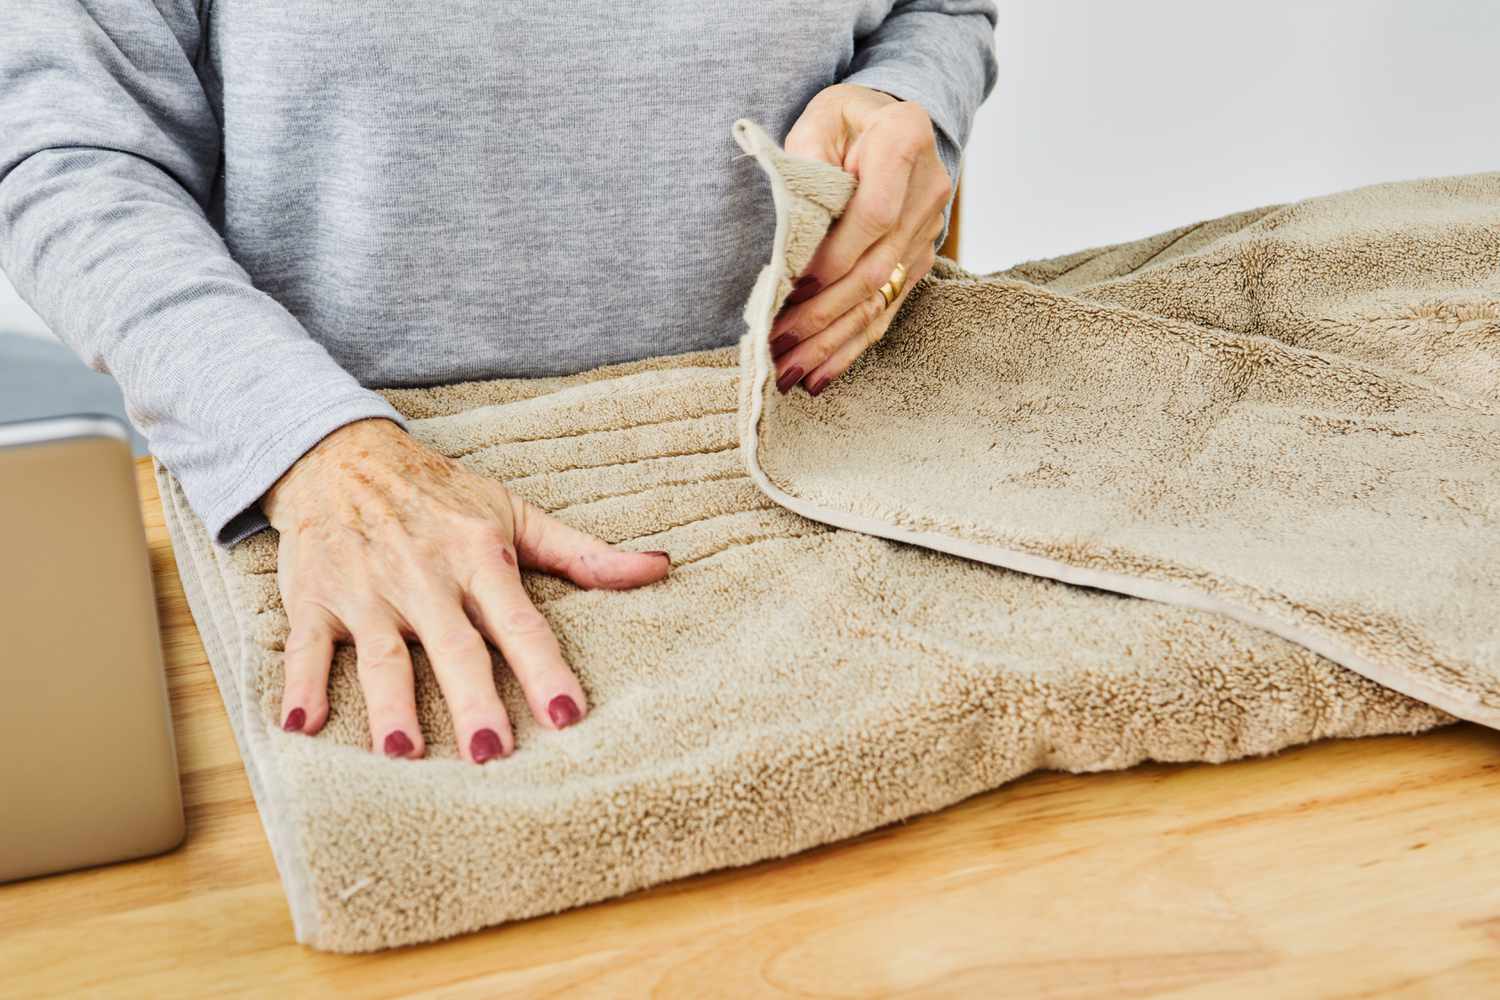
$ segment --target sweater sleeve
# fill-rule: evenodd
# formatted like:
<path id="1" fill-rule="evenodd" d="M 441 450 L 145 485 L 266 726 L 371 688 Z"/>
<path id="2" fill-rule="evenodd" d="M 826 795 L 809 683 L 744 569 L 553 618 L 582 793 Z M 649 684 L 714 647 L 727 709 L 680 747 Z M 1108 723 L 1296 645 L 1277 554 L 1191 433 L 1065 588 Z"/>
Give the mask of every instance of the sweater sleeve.
<path id="1" fill-rule="evenodd" d="M 191 0 L 7 0 L 0 7 L 0 262 L 21 295 L 83 360 L 119 381 L 131 420 L 143 432 L 157 458 L 178 477 L 193 508 L 220 544 L 229 544 L 265 525 L 258 499 L 288 467 L 323 436 L 349 422 L 367 417 L 402 418 L 387 402 L 344 371 L 285 308 L 252 284 L 206 216 L 219 165 L 221 129 L 196 69 L 203 27 Z"/>
<path id="2" fill-rule="evenodd" d="M 963 149 L 967 143 L 977 109 L 994 87 L 998 71 L 994 45 L 997 10 L 993 0 L 898 0 L 878 28 L 857 40 L 854 58 L 842 82 L 857 84 L 920 104 L 934 122 L 939 156 L 956 187 Z M 945 211 L 944 228 L 937 241 L 940 245 L 947 235 L 948 221 Z"/>

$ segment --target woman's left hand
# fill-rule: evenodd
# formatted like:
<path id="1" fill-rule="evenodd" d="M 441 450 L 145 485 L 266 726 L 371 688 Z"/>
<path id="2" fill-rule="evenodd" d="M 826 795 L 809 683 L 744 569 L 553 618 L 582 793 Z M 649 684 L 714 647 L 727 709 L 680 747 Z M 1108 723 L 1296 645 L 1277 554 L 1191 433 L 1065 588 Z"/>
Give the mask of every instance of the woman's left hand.
<path id="1" fill-rule="evenodd" d="M 938 155 L 931 117 L 918 105 L 859 85 L 839 84 L 824 89 L 809 103 L 785 141 L 787 153 L 834 164 L 857 176 L 859 184 L 845 211 L 821 242 L 773 325 L 770 336 L 779 390 L 784 393 L 800 382 L 815 397 L 883 335 L 909 290 L 930 270 L 952 184 Z M 904 288 L 889 306 L 880 290 L 900 264 L 906 268 Z"/>

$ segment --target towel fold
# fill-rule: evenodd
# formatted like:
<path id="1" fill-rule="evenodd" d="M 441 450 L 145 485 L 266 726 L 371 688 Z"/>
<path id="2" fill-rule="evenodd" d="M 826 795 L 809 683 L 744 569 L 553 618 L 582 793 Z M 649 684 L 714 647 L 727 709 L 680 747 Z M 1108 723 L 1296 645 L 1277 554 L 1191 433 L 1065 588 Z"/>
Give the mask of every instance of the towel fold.
<path id="1" fill-rule="evenodd" d="M 767 335 L 777 307 L 839 208 L 825 193 L 842 176 L 800 185 L 772 181 L 786 233 L 747 305 L 741 433 L 750 474 L 769 496 L 805 517 L 1051 578 L 1228 615 L 1296 642 L 1387 686 L 1472 721 L 1500 727 L 1500 173 L 1373 186 L 1287 206 L 1242 213 L 1145 240 L 981 277 L 946 263 L 916 289 L 883 340 L 823 397 L 774 392 Z M 741 121 L 735 136 L 773 177 L 793 178 L 784 153 L 753 123 Z"/>

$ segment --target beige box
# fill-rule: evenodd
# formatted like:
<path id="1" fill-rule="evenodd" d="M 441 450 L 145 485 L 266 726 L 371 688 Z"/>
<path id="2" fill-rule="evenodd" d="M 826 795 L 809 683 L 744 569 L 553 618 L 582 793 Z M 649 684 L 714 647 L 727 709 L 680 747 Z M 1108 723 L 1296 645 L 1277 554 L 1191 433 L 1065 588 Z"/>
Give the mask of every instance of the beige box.
<path id="1" fill-rule="evenodd" d="M 0 425 L 0 696 L 0 882 L 160 853 L 181 843 L 185 829 L 150 567 L 126 429 L 113 417 L 81 416 Z"/>

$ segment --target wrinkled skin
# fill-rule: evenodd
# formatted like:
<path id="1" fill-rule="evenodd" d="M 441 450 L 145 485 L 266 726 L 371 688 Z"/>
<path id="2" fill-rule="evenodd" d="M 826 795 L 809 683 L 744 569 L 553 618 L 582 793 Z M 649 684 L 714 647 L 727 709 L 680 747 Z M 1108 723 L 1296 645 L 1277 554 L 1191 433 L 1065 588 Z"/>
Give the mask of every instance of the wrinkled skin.
<path id="1" fill-rule="evenodd" d="M 328 715 L 327 682 L 335 642 L 353 642 L 374 748 L 394 757 L 420 757 L 426 748 L 415 711 L 413 671 L 406 640 L 416 638 L 426 650 L 453 721 L 461 755 L 476 763 L 507 755 L 514 747 L 514 735 L 494 682 L 486 639 L 502 652 L 539 724 L 555 730 L 579 721 L 587 711 L 586 699 L 545 618 L 533 606 L 521 583 L 522 566 L 555 574 L 584 587 L 622 589 L 659 581 L 671 570 L 668 554 L 627 552 L 568 527 L 491 481 L 424 447 L 388 420 L 362 420 L 337 429 L 301 458 L 262 498 L 262 509 L 280 533 L 278 582 L 291 625 L 284 661 L 283 728 L 315 734 Z"/>
<path id="2" fill-rule="evenodd" d="M 841 84 L 822 90 L 809 104 L 786 138 L 785 149 L 792 154 L 837 165 L 857 176 L 860 184 L 841 217 L 830 230 L 802 274 L 770 334 L 779 390 L 784 393 L 799 383 L 814 397 L 884 335 L 911 288 L 931 269 L 935 256 L 933 243 L 942 230 L 943 212 L 952 194 L 952 183 L 939 157 L 931 118 L 920 106 L 865 87 Z M 908 268 L 903 290 L 888 308 L 879 290 L 900 262 Z"/>

